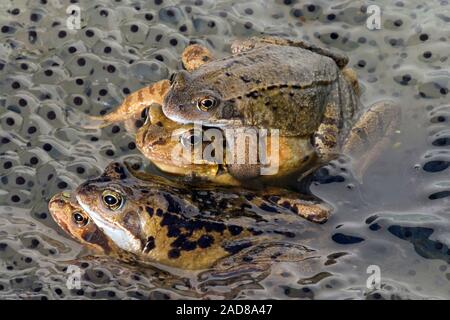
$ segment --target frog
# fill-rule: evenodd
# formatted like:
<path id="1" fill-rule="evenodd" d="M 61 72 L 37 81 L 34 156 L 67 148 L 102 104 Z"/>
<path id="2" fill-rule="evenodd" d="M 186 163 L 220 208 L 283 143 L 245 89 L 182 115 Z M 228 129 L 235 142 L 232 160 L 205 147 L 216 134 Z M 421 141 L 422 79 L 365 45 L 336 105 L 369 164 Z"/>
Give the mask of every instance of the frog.
<path id="1" fill-rule="evenodd" d="M 287 190 L 277 189 L 262 190 L 258 192 L 241 188 L 219 188 L 215 185 L 199 186 L 184 184 L 151 173 L 133 170 L 130 165 L 114 162 L 109 165 L 100 177 L 86 181 L 76 188 L 74 194 L 78 203 L 91 219 L 116 246 L 127 252 L 168 265 L 191 269 L 199 268 L 228 255 L 233 254 L 265 236 L 272 238 L 282 235 L 292 237 L 292 234 L 277 229 L 273 223 L 284 217 L 289 224 L 303 218 L 315 223 L 325 223 L 332 208 L 307 198 L 299 199 L 298 195 Z M 262 233 L 256 226 L 264 221 L 272 221 L 270 229 Z M 256 221 L 247 227 L 238 221 Z"/>
<path id="2" fill-rule="evenodd" d="M 141 207 L 137 207 L 135 224 L 140 222 L 144 226 L 136 238 L 141 237 L 144 242 L 142 249 L 138 253 L 118 245 L 99 228 L 77 201 L 69 192 L 61 192 L 52 197 L 49 203 L 49 210 L 56 223 L 68 234 L 83 245 L 87 247 L 98 255 L 102 254 L 119 259 L 124 262 L 145 264 L 151 262 L 155 262 L 185 269 L 195 269 L 208 267 L 234 251 L 239 252 L 239 243 L 233 240 L 243 239 L 251 234 L 253 238 L 243 244 L 242 249 L 251 245 L 260 234 L 254 231 L 245 230 L 236 225 L 229 225 L 211 222 L 209 225 L 205 220 L 190 219 L 174 214 L 169 217 L 164 216 L 160 217 L 156 214 L 150 217 L 148 210 L 141 210 Z M 196 242 L 186 242 L 185 247 L 194 245 L 198 248 L 189 248 L 179 257 L 175 256 L 175 249 L 167 245 L 170 239 L 165 239 L 168 226 L 163 227 L 159 225 L 165 217 L 184 226 L 195 225 L 203 223 L 211 229 L 199 236 L 195 234 L 187 237 L 186 241 L 196 238 Z M 119 222 L 128 228 L 130 232 L 136 232 L 138 225 L 131 226 L 130 221 L 125 219 Z M 166 259 L 169 255 L 172 259 Z M 223 230 L 218 232 L 215 230 Z"/>
<path id="3" fill-rule="evenodd" d="M 54 220 L 61 229 L 75 240 L 90 250 L 95 255 L 86 255 L 86 259 L 98 259 L 104 256 L 117 259 L 125 263 L 145 267 L 149 266 L 153 263 L 159 263 L 190 270 L 210 268 L 217 270 L 236 268 L 242 271 L 242 267 L 251 262 L 249 266 L 252 270 L 258 269 L 266 269 L 268 261 L 274 262 L 283 259 L 293 260 L 291 248 L 295 248 L 298 254 L 294 258 L 305 259 L 305 254 L 315 251 L 310 248 L 281 241 L 280 235 L 282 231 L 267 237 L 265 232 L 237 224 L 223 223 L 215 221 L 211 221 L 191 219 L 174 214 L 170 219 L 179 218 L 178 223 L 184 226 L 195 225 L 202 223 L 209 226 L 209 230 L 203 233 L 203 240 L 210 235 L 217 245 L 205 246 L 199 250 L 189 250 L 178 257 L 171 254 L 171 260 L 157 258 L 168 256 L 170 247 L 166 244 L 173 242 L 170 238 L 164 241 L 154 241 L 155 246 L 152 250 L 160 254 L 149 255 L 145 252 L 150 249 L 148 239 L 152 237 L 159 240 L 163 240 L 166 234 L 161 231 L 168 231 L 168 226 L 157 228 L 156 224 L 151 227 L 145 229 L 146 234 L 140 236 L 146 239 L 147 249 L 136 254 L 122 249 L 95 224 L 86 211 L 80 206 L 72 192 L 64 191 L 53 196 L 48 203 L 49 211 Z M 148 226 L 149 215 L 147 210 L 142 210 L 138 207 L 137 216 L 142 217 L 141 221 Z M 157 219 L 161 221 L 167 213 L 163 213 L 163 217 L 154 216 L 149 219 Z M 134 231 L 137 227 L 131 228 L 123 219 L 122 223 L 127 225 L 130 231 Z"/>
<path id="4" fill-rule="evenodd" d="M 204 132 L 204 128 L 197 127 L 192 124 L 181 124 L 168 119 L 163 113 L 160 105 L 151 105 L 146 112 L 146 122 L 138 130 L 136 134 L 136 146 L 141 152 L 146 157 L 163 172 L 183 176 L 190 180 L 204 180 L 222 185 L 239 186 L 245 186 L 249 187 L 256 184 L 243 180 L 241 174 L 239 180 L 233 176 L 233 165 L 229 166 L 226 159 L 227 146 L 219 145 L 223 150 L 221 158 L 209 158 L 204 156 L 205 150 L 213 144 Z M 261 176 L 260 183 L 270 183 L 274 178 L 279 179 L 284 176 L 289 176 L 307 166 L 311 167 L 316 158 L 313 148 L 305 141 L 289 137 L 280 137 L 278 143 L 278 163 L 277 174 Z M 267 146 L 273 145 L 269 135 Z"/>
<path id="5" fill-rule="evenodd" d="M 105 125 L 115 121 L 128 121 L 140 115 L 143 109 L 154 103 L 161 105 L 163 113 L 171 120 L 182 125 L 193 123 L 222 128 L 247 128 L 278 130 L 282 148 L 287 145 L 296 146 L 291 169 L 298 169 L 300 180 L 312 173 L 319 167 L 344 154 L 350 158 L 355 168 L 355 176 L 359 178 L 377 155 L 370 150 L 382 151 L 394 133 L 400 118 L 400 109 L 394 102 L 385 100 L 376 102 L 366 110 L 361 109 L 359 98 L 360 91 L 356 74 L 353 69 L 346 67 L 348 60 L 346 56 L 301 40 L 293 40 L 269 36 L 261 36 L 232 42 L 231 56 L 216 60 L 208 49 L 196 44 L 187 47 L 183 52 L 182 61 L 185 69 L 173 74 L 169 80 L 164 80 L 130 94 L 121 105 L 111 113 L 97 119 Z M 261 177 L 261 163 L 227 163 L 228 173 L 238 180 L 247 180 Z M 296 162 L 300 158 L 308 161 Z M 282 169 L 280 176 L 287 172 Z M 364 151 L 371 153 L 365 156 Z"/>

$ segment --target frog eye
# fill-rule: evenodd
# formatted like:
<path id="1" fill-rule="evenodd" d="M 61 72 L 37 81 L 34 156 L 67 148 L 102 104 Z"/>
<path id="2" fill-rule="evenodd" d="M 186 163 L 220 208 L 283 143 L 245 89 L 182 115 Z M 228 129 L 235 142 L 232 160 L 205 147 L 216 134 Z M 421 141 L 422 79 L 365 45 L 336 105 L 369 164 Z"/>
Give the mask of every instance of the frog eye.
<path id="1" fill-rule="evenodd" d="M 77 211 L 72 214 L 73 221 L 80 227 L 86 226 L 89 221 L 89 217 L 82 213 L 78 211 Z"/>
<path id="2" fill-rule="evenodd" d="M 180 139 L 181 143 L 185 148 L 189 148 L 197 145 L 202 142 L 202 140 L 201 133 L 197 130 L 189 130 L 181 135 Z"/>
<path id="3" fill-rule="evenodd" d="M 102 199 L 105 205 L 111 210 L 115 211 L 121 208 L 124 202 L 123 198 L 118 192 L 111 190 L 105 190 L 102 195 Z"/>
<path id="4" fill-rule="evenodd" d="M 197 101 L 197 108 L 202 111 L 206 112 L 213 108 L 217 105 L 217 101 L 218 102 L 216 98 L 208 96 L 209 97 L 205 97 Z"/>

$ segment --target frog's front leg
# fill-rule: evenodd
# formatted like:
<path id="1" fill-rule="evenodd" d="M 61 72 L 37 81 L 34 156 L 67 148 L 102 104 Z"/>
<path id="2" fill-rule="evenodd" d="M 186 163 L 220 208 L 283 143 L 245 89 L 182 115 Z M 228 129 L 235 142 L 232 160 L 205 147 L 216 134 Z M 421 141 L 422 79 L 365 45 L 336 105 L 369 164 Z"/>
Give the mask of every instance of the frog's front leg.
<path id="1" fill-rule="evenodd" d="M 197 44 L 193 44 L 185 48 L 182 54 L 182 61 L 183 65 L 187 71 L 193 71 L 197 69 L 204 64 L 212 60 L 214 55 L 205 47 L 201 46 Z"/>
<path id="2" fill-rule="evenodd" d="M 235 54 L 251 50 L 255 48 L 269 44 L 284 46 L 289 46 L 302 48 L 333 59 L 340 69 L 344 68 L 348 63 L 349 60 L 348 57 L 337 52 L 332 51 L 326 48 L 320 47 L 302 40 L 292 40 L 278 37 L 270 36 L 263 36 L 261 37 L 252 37 L 248 39 L 240 40 L 236 40 L 232 43 L 231 48 L 233 54 Z"/>
<path id="3" fill-rule="evenodd" d="M 353 162 L 353 170 L 356 177 L 360 179 L 366 170 L 381 153 L 384 148 L 391 142 L 393 136 L 398 128 L 400 121 L 400 108 L 391 101 L 382 101 L 374 104 L 364 113 L 359 118 L 348 134 L 342 148 L 342 153 L 351 157 Z"/>

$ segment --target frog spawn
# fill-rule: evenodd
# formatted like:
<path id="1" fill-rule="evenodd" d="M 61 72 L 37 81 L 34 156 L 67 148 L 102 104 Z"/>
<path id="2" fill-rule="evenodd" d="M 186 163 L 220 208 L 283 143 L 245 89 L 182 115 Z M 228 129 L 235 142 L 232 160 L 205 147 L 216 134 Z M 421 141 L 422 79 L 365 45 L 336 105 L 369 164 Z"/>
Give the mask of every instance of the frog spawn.
<path id="1" fill-rule="evenodd" d="M 227 38 L 248 37 L 262 31 L 296 36 L 344 50 L 351 57 L 350 66 L 356 69 L 361 80 L 364 99 L 369 102 L 381 95 L 403 98 L 411 109 L 418 109 L 416 121 L 420 121 L 422 112 L 429 105 L 436 107 L 445 102 L 449 87 L 436 68 L 446 69 L 445 38 L 446 1 L 429 4 L 413 4 L 403 1 L 380 3 L 389 15 L 385 16 L 383 28 L 376 32 L 368 32 L 364 23 L 366 16 L 358 3 L 338 8 L 327 2 L 317 1 L 312 4 L 293 1 L 276 0 L 263 3 L 267 6 L 264 11 L 260 1 L 232 4 L 223 2 L 199 1 L 188 5 L 170 4 L 165 1 L 150 1 L 127 8 L 133 10 L 133 19 L 140 22 L 138 31 L 120 20 L 125 7 L 116 5 L 87 8 L 84 4 L 79 4 L 88 15 L 86 22 L 94 34 L 91 38 L 84 31 L 74 32 L 65 29 L 64 11 L 50 5 L 50 1 L 37 1 L 34 8 L 15 5 L 6 13 L 0 25 L 2 44 L 0 56 L 0 74 L 2 79 L 9 78 L 1 86 L 6 95 L 5 107 L 14 113 L 1 119 L 0 152 L 9 152 L 0 158 L 2 177 L 15 170 L 29 169 L 30 173 L 20 173 L 27 182 L 14 187 L 16 177 L 1 181 L 2 191 L 0 201 L 8 206 L 1 211 L 10 212 L 36 227 L 26 230 L 16 220 L 3 222 L 0 230 L 1 242 L 13 247 L 16 264 L 8 264 L 0 271 L 5 280 L 15 268 L 23 270 L 19 285 L 3 281 L 1 295 L 11 297 L 26 292 L 28 297 L 126 298 L 163 298 L 222 296 L 230 290 L 213 281 L 222 291 L 215 291 L 213 285 L 205 284 L 205 290 L 197 294 L 186 277 L 176 281 L 158 280 L 158 274 L 140 274 L 140 280 L 135 280 L 129 266 L 119 265 L 109 260 L 76 262 L 94 276 L 96 269 L 112 273 L 112 283 L 107 285 L 95 278 L 83 278 L 83 290 L 66 290 L 65 285 L 67 275 L 62 269 L 66 266 L 63 261 L 75 258 L 81 248 L 65 236 L 58 237 L 59 246 L 55 246 L 53 231 L 58 229 L 48 214 L 46 202 L 54 194 L 63 190 L 57 187 L 62 177 L 70 189 L 82 181 L 101 173 L 104 165 L 98 166 L 97 161 L 107 162 L 137 151 L 126 147 L 134 138 L 117 139 L 111 128 L 95 131 L 60 129 L 69 125 L 57 110 L 67 106 L 58 104 L 58 87 L 67 93 L 67 105 L 94 115 L 109 111 L 127 95 L 145 85 L 119 67 L 121 60 L 127 63 L 136 58 L 158 66 L 149 77 L 150 81 L 166 78 L 166 67 L 171 73 L 178 66 L 179 56 L 186 43 L 193 40 L 221 51 Z M 106 82 L 105 78 L 97 77 L 97 69 L 91 75 L 75 62 L 92 48 L 93 41 L 97 44 L 94 55 L 117 67 L 114 73 L 106 73 L 110 82 L 107 94 L 95 96 L 101 103 L 91 103 L 87 90 L 92 82 Z M 41 79 L 48 82 L 59 70 L 64 70 L 71 59 L 75 60 L 74 77 L 65 72 L 65 81 L 48 84 L 38 89 L 32 88 L 26 74 L 37 72 L 44 57 L 30 57 L 26 49 L 20 59 L 15 60 L 15 53 L 23 48 L 55 53 L 57 61 L 46 60 L 42 67 L 51 69 L 56 73 L 49 77 L 42 73 Z M 346 270 L 339 270 L 340 278 L 330 277 L 320 280 L 321 288 L 307 285 L 316 299 L 324 295 L 341 297 L 346 288 L 355 286 L 349 283 L 351 276 Z M 58 266 L 57 280 L 44 281 L 44 275 L 32 276 L 20 262 L 23 256 L 29 257 L 31 252 L 38 261 L 50 256 L 49 264 Z M 346 187 L 353 179 L 338 166 L 315 177 L 322 186 Z M 420 157 L 435 145 L 421 146 L 419 134 L 415 142 L 421 150 L 417 158 L 419 180 L 431 186 L 435 174 L 419 168 L 427 161 Z M 158 48 L 154 51 L 128 53 L 129 46 L 142 45 L 143 24 L 161 23 L 165 28 L 151 26 L 147 44 Z M 431 269 L 408 268 L 417 275 L 402 279 L 404 283 L 418 282 L 422 272 L 445 278 L 448 272 L 443 264 Z M 76 161 L 67 156 L 72 151 L 59 147 L 58 140 L 64 145 L 94 145 L 89 148 L 81 149 Z M 393 290 L 400 298 L 408 296 L 401 283 L 391 283 L 391 289 L 376 297 L 390 298 Z M 302 285 L 296 285 L 298 271 L 278 277 L 288 282 L 290 288 L 302 289 Z M 421 194 L 425 202 L 439 206 L 445 198 L 429 200 L 427 196 L 440 191 L 432 187 Z M 267 293 L 245 290 L 245 279 L 236 291 L 248 296 L 267 297 Z M 54 103 L 52 110 L 36 113 L 41 98 Z M 7 240 L 7 234 L 17 233 L 17 228 L 26 233 L 26 241 Z M 347 220 L 342 215 L 334 218 L 337 224 L 356 224 L 355 218 Z M 107 43 L 97 39 L 112 30 L 121 35 L 109 38 Z M 42 196 L 32 197 L 35 191 L 27 185 L 31 179 L 35 189 L 46 190 Z M 423 284 L 421 294 L 428 297 L 434 294 Z M 275 289 L 277 281 L 262 284 L 267 289 Z M 288 293 L 278 289 L 272 294 L 285 298 Z M 15 49 L 8 48 L 11 38 L 17 39 Z M 53 110 L 57 116 L 53 120 L 47 117 L 47 113 Z M 39 241 L 39 247 L 30 246 L 32 239 Z M 83 99 L 79 106 L 73 103 L 75 97 Z M 374 48 L 380 48 L 382 56 L 374 55 Z M 9 116 L 15 120 L 11 127 L 6 121 Z M 363 236 L 365 243 L 374 243 L 368 236 Z M 51 232 L 53 240 L 40 236 Z M 355 246 L 347 245 L 346 251 L 353 252 Z M 174 46 L 174 34 L 181 40 Z M 102 102 L 111 95 L 110 104 Z M 318 238 L 333 231 L 325 230 Z M 146 162 L 136 154 L 133 158 Z M 355 229 L 365 229 L 363 223 Z M 119 125 L 121 134 L 126 129 Z M 89 280 L 97 284 L 90 287 Z M 407 96 L 417 96 L 412 101 Z M 262 276 L 269 281 L 272 276 Z M 343 25 L 351 25 L 351 31 Z M 68 169 L 72 175 L 64 175 Z M 431 17 L 424 22 L 423 16 Z M 327 269 L 323 264 L 318 269 Z"/>

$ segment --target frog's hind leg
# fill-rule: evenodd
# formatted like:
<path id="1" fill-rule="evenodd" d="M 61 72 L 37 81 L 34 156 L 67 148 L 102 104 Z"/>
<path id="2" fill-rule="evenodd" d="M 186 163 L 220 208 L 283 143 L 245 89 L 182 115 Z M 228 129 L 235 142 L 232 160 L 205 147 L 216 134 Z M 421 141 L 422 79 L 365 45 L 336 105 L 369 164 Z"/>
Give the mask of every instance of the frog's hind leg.
<path id="1" fill-rule="evenodd" d="M 248 51 L 253 49 L 259 47 L 269 44 L 284 46 L 289 46 L 302 48 L 333 59 L 340 69 L 344 68 L 348 63 L 349 60 L 347 56 L 330 50 L 326 48 L 320 47 L 310 43 L 300 40 L 292 40 L 278 37 L 270 36 L 263 36 L 261 37 L 252 37 L 248 39 L 240 40 L 236 40 L 232 43 L 231 48 L 233 54 Z"/>
<path id="2" fill-rule="evenodd" d="M 400 108 L 392 102 L 388 101 L 382 101 L 374 104 L 366 112 L 361 115 L 347 136 L 342 149 L 342 154 L 352 157 L 354 175 L 360 182 L 366 170 L 390 143 L 397 129 L 400 122 Z"/>
<path id="3" fill-rule="evenodd" d="M 169 80 L 162 80 L 147 87 L 138 90 L 128 95 L 120 106 L 110 113 L 103 116 L 97 116 L 89 117 L 85 124 L 83 123 L 79 125 L 85 128 L 102 128 L 112 123 L 125 121 L 132 118 L 136 118 L 144 109 L 154 103 L 158 104 L 162 104 L 164 98 L 167 93 L 170 86 Z"/>
<path id="4" fill-rule="evenodd" d="M 187 71 L 191 71 L 195 70 L 204 64 L 212 60 L 214 55 L 205 47 L 201 46 L 197 44 L 193 44 L 185 48 L 182 54 L 182 61 L 183 65 Z"/>
<path id="5" fill-rule="evenodd" d="M 320 202 L 320 200 L 309 200 L 299 199 L 298 197 L 290 196 L 282 196 L 278 197 L 271 197 L 272 199 L 276 198 L 275 203 L 287 209 L 312 222 L 323 224 L 328 220 L 332 210 L 333 209 L 323 202 Z"/>

